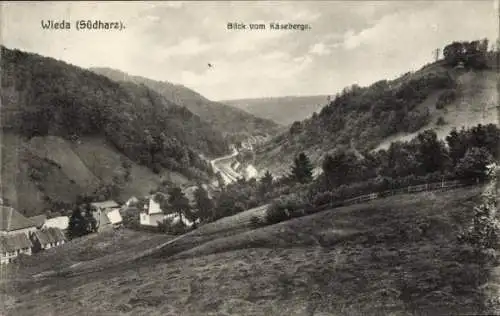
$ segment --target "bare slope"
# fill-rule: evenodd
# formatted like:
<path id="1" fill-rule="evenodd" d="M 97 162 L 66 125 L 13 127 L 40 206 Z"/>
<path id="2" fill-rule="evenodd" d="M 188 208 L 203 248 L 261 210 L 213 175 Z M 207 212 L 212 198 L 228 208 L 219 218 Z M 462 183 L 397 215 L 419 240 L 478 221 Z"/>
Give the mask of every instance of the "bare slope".
<path id="1" fill-rule="evenodd" d="M 244 110 L 256 116 L 275 121 L 276 122 L 282 125 L 289 125 L 296 121 L 300 121 L 305 119 L 321 109 L 327 103 L 328 97 L 327 95 L 320 95 L 316 96 L 290 96 L 266 98 L 247 99 L 227 100 L 219 101 L 221 102 Z"/>
<path id="2" fill-rule="evenodd" d="M 313 315 L 308 310 L 335 315 L 398 315 L 433 314 L 448 315 L 485 312 L 485 299 L 479 287 L 487 281 L 490 272 L 467 257 L 467 249 L 457 244 L 456 237 L 459 230 L 468 225 L 481 188 L 465 188 L 436 194 L 427 193 L 397 196 L 368 203 L 336 209 L 227 237 L 227 232 L 218 235 L 191 234 L 179 242 L 187 251 L 175 252 L 175 243 L 162 250 L 158 259 L 144 258 L 129 265 L 123 263 L 112 268 L 81 275 L 55 277 L 35 282 L 24 280 L 6 283 L 2 290 L 7 315 L 38 315 L 42 314 L 69 315 L 98 314 L 151 315 Z M 29 270 L 22 268 L 16 272 L 20 278 L 28 278 Z M 44 260 L 56 260 L 46 255 Z"/>
<path id="3" fill-rule="evenodd" d="M 442 139 L 448 135 L 450 131 L 454 128 L 460 129 L 462 127 L 468 128 L 480 124 L 498 124 L 498 89 L 497 84 L 499 79 L 498 74 L 494 71 L 485 71 L 477 72 L 471 71 L 469 72 L 452 72 L 457 83 L 457 88 L 458 94 L 456 99 L 442 109 L 436 109 L 436 103 L 438 98 L 442 91 L 437 92 L 420 105 L 421 108 L 428 108 L 431 113 L 431 123 L 418 131 L 413 133 L 396 135 L 388 138 L 381 143 L 377 148 L 387 148 L 393 140 L 409 140 L 416 136 L 419 132 L 425 129 L 431 128 L 435 130 L 438 136 Z M 440 116 L 444 119 L 444 125 L 440 125 L 436 124 Z"/>
<path id="4" fill-rule="evenodd" d="M 198 93 L 182 85 L 172 83 L 164 81 L 157 81 L 138 76 L 132 76 L 118 70 L 107 68 L 91 68 L 92 71 L 105 76 L 116 81 L 125 81 L 143 84 L 172 102 L 185 107 L 196 114 L 222 132 L 227 133 L 269 134 L 274 134 L 278 128 L 277 124 L 267 119 L 264 119 L 259 116 L 255 116 L 239 109 L 222 103 L 209 100 Z"/>

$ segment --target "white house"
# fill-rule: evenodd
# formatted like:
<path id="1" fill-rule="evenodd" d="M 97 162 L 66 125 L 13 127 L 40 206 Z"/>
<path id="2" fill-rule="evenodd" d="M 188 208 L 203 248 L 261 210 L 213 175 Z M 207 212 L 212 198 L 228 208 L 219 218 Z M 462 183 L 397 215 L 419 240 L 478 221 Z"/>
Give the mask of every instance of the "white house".
<path id="1" fill-rule="evenodd" d="M 159 223 L 162 223 L 165 218 L 165 216 L 162 211 L 158 202 L 155 201 L 155 195 L 148 196 L 148 204 L 144 205 L 144 210 L 140 214 L 140 224 L 146 226 L 158 226 Z"/>
<path id="2" fill-rule="evenodd" d="M 158 202 L 155 201 L 155 195 L 149 196 L 149 200 L 148 204 L 144 206 L 144 210 L 140 214 L 140 224 L 145 226 L 149 226 L 156 227 L 166 219 L 171 219 L 173 223 L 179 222 L 179 217 L 176 213 L 168 214 L 164 214 Z M 184 217 L 182 218 L 183 223 L 188 226 L 191 226 L 193 223 L 188 220 Z M 162 195 L 166 198 L 168 198 L 168 195 L 161 193 L 156 193 Z M 192 189 L 193 187 L 188 188 Z"/>

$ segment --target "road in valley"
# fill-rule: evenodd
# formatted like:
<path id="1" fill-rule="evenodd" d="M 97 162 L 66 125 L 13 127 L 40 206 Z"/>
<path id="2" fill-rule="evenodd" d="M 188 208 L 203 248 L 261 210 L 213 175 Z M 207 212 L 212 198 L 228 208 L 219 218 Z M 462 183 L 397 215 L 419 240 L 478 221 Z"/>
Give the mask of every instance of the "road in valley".
<path id="1" fill-rule="evenodd" d="M 226 184 L 229 183 L 235 182 L 242 176 L 233 170 L 230 165 L 233 160 L 239 153 L 235 146 L 232 147 L 233 152 L 229 155 L 221 157 L 215 159 L 210 162 L 215 173 L 220 172 L 223 179 Z"/>

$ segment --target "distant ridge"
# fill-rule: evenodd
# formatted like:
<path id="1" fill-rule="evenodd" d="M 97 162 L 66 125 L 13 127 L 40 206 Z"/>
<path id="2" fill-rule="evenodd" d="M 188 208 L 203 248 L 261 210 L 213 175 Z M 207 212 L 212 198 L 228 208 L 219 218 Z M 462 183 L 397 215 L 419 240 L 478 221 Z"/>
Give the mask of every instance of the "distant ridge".
<path id="1" fill-rule="evenodd" d="M 319 111 L 322 107 L 326 105 L 328 101 L 328 95 L 315 95 L 311 96 L 289 96 L 277 97 L 222 100 L 221 102 L 244 110 L 256 116 L 275 121 L 276 122 L 282 125 L 289 125 L 296 121 L 302 120 L 310 116 L 315 112 Z"/>

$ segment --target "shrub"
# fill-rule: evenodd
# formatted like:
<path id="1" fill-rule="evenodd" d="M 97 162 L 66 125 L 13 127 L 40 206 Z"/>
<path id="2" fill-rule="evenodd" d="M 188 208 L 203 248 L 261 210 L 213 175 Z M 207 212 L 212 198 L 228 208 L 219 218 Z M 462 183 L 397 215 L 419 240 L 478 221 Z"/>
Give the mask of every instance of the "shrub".
<path id="1" fill-rule="evenodd" d="M 258 228 L 264 225 L 265 224 L 260 218 L 256 216 L 252 216 L 250 220 L 250 226 L 253 228 Z"/>
<path id="2" fill-rule="evenodd" d="M 168 218 L 164 220 L 164 222 L 159 225 L 159 228 L 162 232 L 173 235 L 180 235 L 185 233 L 190 230 L 189 229 L 181 220 L 174 222 L 172 218 Z"/>
<path id="3" fill-rule="evenodd" d="M 269 224 L 273 224 L 290 219 L 290 218 L 297 217 L 301 216 L 305 214 L 304 209 L 310 206 L 302 198 L 295 194 L 291 194 L 291 195 L 283 197 L 273 202 L 269 207 L 266 213 L 266 222 Z"/>
<path id="4" fill-rule="evenodd" d="M 454 101 L 457 97 L 457 93 L 455 89 L 447 89 L 439 96 L 437 101 L 436 102 L 436 109 L 442 109 L 447 105 Z"/>
<path id="5" fill-rule="evenodd" d="M 334 197 L 334 195 L 332 192 L 328 191 L 326 192 L 320 192 L 313 196 L 312 200 L 312 204 L 315 206 L 321 206 L 332 202 Z"/>

